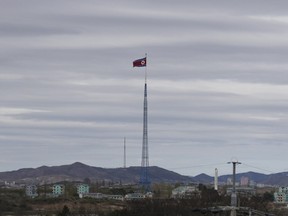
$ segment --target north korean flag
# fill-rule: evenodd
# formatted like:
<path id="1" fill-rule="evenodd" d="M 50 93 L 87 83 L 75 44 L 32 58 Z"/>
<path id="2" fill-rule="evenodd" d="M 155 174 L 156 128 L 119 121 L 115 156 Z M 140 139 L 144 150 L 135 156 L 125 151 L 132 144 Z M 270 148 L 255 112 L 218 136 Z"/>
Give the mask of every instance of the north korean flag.
<path id="1" fill-rule="evenodd" d="M 146 63 L 147 63 L 146 57 L 144 58 L 138 59 L 134 61 L 133 62 L 133 67 L 146 67 Z"/>

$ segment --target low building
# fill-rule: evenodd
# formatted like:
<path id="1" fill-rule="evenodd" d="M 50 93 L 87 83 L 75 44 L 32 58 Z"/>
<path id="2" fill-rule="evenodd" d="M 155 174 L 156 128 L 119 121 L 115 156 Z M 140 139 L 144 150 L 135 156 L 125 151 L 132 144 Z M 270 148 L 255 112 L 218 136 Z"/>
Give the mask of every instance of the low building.
<path id="1" fill-rule="evenodd" d="M 85 197 L 89 198 L 100 199 L 104 199 L 105 197 L 105 195 L 101 193 L 87 193 L 83 194 L 79 194 L 80 199 L 81 198 L 85 198 Z"/>
<path id="2" fill-rule="evenodd" d="M 236 193 L 242 196 L 249 197 L 256 195 L 256 190 L 255 188 L 247 187 L 236 187 L 235 190 L 236 188 Z M 227 188 L 227 194 L 230 195 L 232 194 L 233 188 Z"/>
<path id="3" fill-rule="evenodd" d="M 140 193 L 129 193 L 131 194 L 126 194 L 125 197 L 126 200 L 134 200 L 147 198 L 146 197 L 144 194 Z"/>
<path id="4" fill-rule="evenodd" d="M 81 198 L 83 198 L 87 197 L 85 198 L 101 199 L 110 199 L 123 201 L 124 199 L 125 198 L 121 195 L 108 195 L 100 193 L 82 193 L 84 194 L 79 194 L 80 199 Z"/>
<path id="5" fill-rule="evenodd" d="M 195 197 L 200 196 L 200 193 L 197 187 L 195 186 L 180 186 L 172 190 L 172 198 L 184 198 Z"/>
<path id="6" fill-rule="evenodd" d="M 121 195 L 106 195 L 106 198 L 109 199 L 118 200 L 123 201 L 124 199 L 125 198 Z"/>

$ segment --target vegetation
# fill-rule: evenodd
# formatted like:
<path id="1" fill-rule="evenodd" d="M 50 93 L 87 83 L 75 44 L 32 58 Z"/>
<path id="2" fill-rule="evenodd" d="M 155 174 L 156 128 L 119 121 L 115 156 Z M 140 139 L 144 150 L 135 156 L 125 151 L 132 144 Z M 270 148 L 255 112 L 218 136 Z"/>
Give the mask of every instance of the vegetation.
<path id="1" fill-rule="evenodd" d="M 61 212 L 57 214 L 59 215 L 57 216 L 66 216 L 70 215 L 70 211 L 68 207 L 65 205 L 64 206 Z"/>
<path id="2" fill-rule="evenodd" d="M 213 189 L 201 184 L 198 186 L 200 194 L 180 199 L 172 199 L 171 196 L 172 189 L 179 185 L 163 184 L 154 184 L 151 189 L 154 193 L 154 199 L 149 199 L 134 201 L 130 201 L 98 200 L 90 198 L 80 199 L 77 195 L 75 189 L 72 184 L 65 183 L 66 194 L 61 197 L 51 198 L 47 196 L 43 192 L 42 196 L 33 199 L 25 196 L 23 189 L 0 189 L 0 216 L 13 215 L 27 215 L 64 216 L 84 216 L 88 215 L 109 216 L 151 216 L 183 216 L 214 215 L 210 207 L 222 206 L 226 206 L 230 205 L 230 197 L 224 194 L 220 195 Z M 240 205 L 265 212 L 273 213 L 278 216 L 288 216 L 287 209 L 276 206 L 273 202 L 273 192 L 266 192 L 260 195 L 249 197 L 240 197 Z M 135 191 L 134 187 L 109 187 L 97 186 L 97 192 L 108 194 L 115 194 L 124 195 Z M 219 216 L 226 215 L 227 212 L 222 212 Z M 47 191 L 44 186 L 41 190 Z"/>
<path id="3" fill-rule="evenodd" d="M 170 197 L 172 193 L 173 188 L 178 186 L 179 185 L 174 186 L 170 184 L 163 184 L 157 183 L 159 184 L 154 184 L 152 187 L 153 195 L 154 193 L 154 198 L 159 199 L 166 199 L 170 198 Z"/>

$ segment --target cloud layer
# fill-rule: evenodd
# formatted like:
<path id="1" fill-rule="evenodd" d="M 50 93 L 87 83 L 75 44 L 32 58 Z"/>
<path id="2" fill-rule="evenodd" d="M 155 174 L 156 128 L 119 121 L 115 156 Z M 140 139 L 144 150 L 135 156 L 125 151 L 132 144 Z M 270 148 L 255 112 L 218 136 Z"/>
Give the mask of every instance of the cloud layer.
<path id="1" fill-rule="evenodd" d="M 239 171 L 278 172 L 288 170 L 284 162 L 287 150 L 288 102 L 288 66 L 286 58 L 288 51 L 288 20 L 285 9 L 288 3 L 280 1 L 276 4 L 270 1 L 204 1 L 152 1 L 140 2 L 131 0 L 102 2 L 98 1 L 63 0 L 51 1 L 33 0 L 27 1 L 13 0 L 0 2 L 0 128 L 1 171 L 45 165 L 69 164 L 78 161 L 94 166 L 111 167 L 123 167 L 123 141 L 125 136 L 127 143 L 127 166 L 137 166 L 141 164 L 142 126 L 144 78 L 145 68 L 132 68 L 132 61 L 148 53 L 148 127 L 150 164 L 170 169 L 182 174 L 194 175 L 204 172 L 212 175 L 216 166 L 221 174 L 231 173 L 232 166 L 225 164 L 234 157 L 245 164 L 238 167 Z"/>

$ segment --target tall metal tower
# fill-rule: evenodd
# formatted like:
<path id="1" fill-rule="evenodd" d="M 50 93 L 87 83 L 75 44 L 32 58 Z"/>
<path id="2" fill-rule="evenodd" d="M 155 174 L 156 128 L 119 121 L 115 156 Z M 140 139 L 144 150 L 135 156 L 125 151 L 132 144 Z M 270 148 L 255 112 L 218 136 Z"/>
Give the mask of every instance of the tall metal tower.
<path id="1" fill-rule="evenodd" d="M 143 132 L 142 151 L 141 170 L 140 183 L 146 191 L 150 190 L 150 182 L 148 172 L 149 163 L 148 146 L 148 111 L 147 92 L 147 54 L 145 54 L 145 58 L 135 60 L 133 63 L 133 67 L 145 67 L 145 76 L 144 95 L 144 104 L 143 123 Z"/>
<path id="2" fill-rule="evenodd" d="M 148 117 L 148 111 L 147 92 L 147 85 L 146 80 L 145 78 L 144 95 L 144 104 L 143 123 L 143 132 L 142 151 L 141 172 L 140 182 L 145 189 L 145 190 L 149 190 L 150 184 L 150 182 L 148 172 L 149 163 L 148 144 Z"/>

